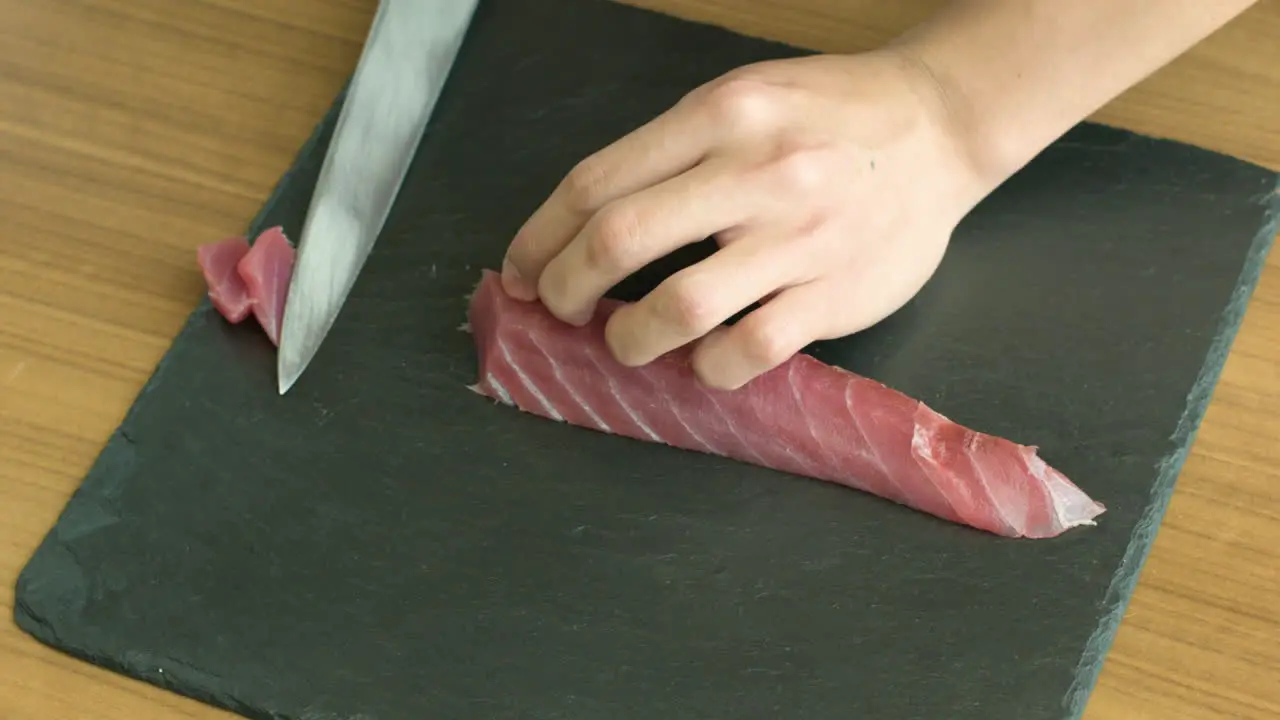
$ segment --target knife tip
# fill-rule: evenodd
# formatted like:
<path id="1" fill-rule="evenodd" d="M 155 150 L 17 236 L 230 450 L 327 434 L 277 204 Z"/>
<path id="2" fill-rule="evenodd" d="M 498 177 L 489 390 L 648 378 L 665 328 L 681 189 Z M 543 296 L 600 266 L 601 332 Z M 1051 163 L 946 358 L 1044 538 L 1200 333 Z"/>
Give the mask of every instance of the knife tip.
<path id="1" fill-rule="evenodd" d="M 289 362 L 286 358 L 282 356 L 277 365 L 277 387 L 279 395 L 284 396 L 296 382 L 301 373 L 301 367 L 295 362 Z"/>
<path id="2" fill-rule="evenodd" d="M 291 389 L 301 375 L 302 367 L 297 363 L 286 362 L 283 357 L 277 368 L 277 387 L 279 395 L 283 396 Z"/>

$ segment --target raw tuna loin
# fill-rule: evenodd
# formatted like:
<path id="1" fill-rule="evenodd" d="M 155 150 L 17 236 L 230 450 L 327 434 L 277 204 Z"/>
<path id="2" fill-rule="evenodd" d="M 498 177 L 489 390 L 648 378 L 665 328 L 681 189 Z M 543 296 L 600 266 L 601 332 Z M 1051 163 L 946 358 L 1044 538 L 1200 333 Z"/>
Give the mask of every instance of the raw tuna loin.
<path id="1" fill-rule="evenodd" d="M 518 301 L 503 292 L 498 274 L 486 269 L 469 305 L 468 320 L 479 358 L 477 393 L 539 416 L 605 432 L 721 456 L 863 490 L 945 519 L 1008 537 L 1051 538 L 1074 526 L 1091 525 L 1105 509 L 1037 456 L 1036 449 L 965 428 L 912 399 L 877 382 L 800 354 L 736 391 L 716 391 L 699 384 L 691 368 L 688 349 L 676 350 L 641 368 L 629 368 L 613 360 L 604 341 L 604 322 L 621 303 L 605 299 L 591 322 L 580 328 L 560 322 L 540 304 Z"/>
<path id="2" fill-rule="evenodd" d="M 289 285 L 292 275 L 295 253 L 281 227 L 274 227 L 261 232 L 251 247 L 245 238 L 237 237 L 203 245 L 197 250 L 197 258 L 208 287 L 208 293 L 214 307 L 231 323 L 239 323 L 252 313 L 273 344 L 278 346 Z"/>

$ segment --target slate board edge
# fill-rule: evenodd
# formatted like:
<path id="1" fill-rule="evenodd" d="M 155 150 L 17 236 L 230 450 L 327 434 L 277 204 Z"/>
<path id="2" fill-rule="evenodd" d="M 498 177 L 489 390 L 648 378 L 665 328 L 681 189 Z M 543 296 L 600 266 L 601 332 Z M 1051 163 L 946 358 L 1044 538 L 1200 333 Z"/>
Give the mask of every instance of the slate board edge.
<path id="1" fill-rule="evenodd" d="M 1178 449 L 1164 458 L 1151 493 L 1151 501 L 1136 525 L 1120 564 L 1106 592 L 1103 604 L 1110 606 L 1087 643 L 1077 668 L 1076 676 L 1064 701 L 1071 720 L 1080 718 L 1097 681 L 1168 507 L 1182 469 L 1195 441 L 1198 431 L 1246 313 L 1249 301 L 1260 280 L 1267 256 L 1280 230 L 1280 173 L 1277 173 L 1275 189 L 1259 200 L 1267 207 L 1266 220 L 1253 240 L 1230 303 L 1224 311 L 1213 343 L 1195 384 L 1188 395 L 1187 405 L 1171 440 Z"/>
<path id="2" fill-rule="evenodd" d="M 214 695 L 201 687 L 218 688 L 219 682 L 202 671 L 170 658 L 159 658 L 147 652 L 125 652 L 119 654 L 130 661 L 118 661 L 109 654 L 99 655 L 80 647 L 102 646 L 101 638 L 87 638 L 81 643 L 67 643 L 46 619 L 47 613 L 35 608 L 30 596 L 31 570 L 40 565 L 59 564 L 58 554 L 69 554 L 57 536 L 70 507 L 77 497 L 103 493 L 98 485 L 106 482 L 104 467 L 123 447 L 133 445 L 128 433 L 134 417 L 145 404 L 147 395 L 158 386 L 174 354 L 174 349 L 185 335 L 205 324 L 217 312 L 207 295 L 190 314 L 119 424 L 46 535 L 19 574 L 16 582 L 13 614 L 15 625 L 44 645 L 70 656 L 111 671 L 253 720 L 279 720 L 282 716 L 267 710 L 256 712 L 253 704 L 241 701 L 232 691 Z M 266 228 L 265 223 L 301 166 L 335 125 L 350 86 L 352 75 L 346 82 L 278 181 L 247 229 L 250 241 Z M 57 600 L 37 593 L 34 601 L 46 603 Z"/>
<path id="3" fill-rule="evenodd" d="M 1104 605 L 1111 605 L 1085 646 L 1071 688 L 1063 702 L 1069 714 L 1064 720 L 1078 720 L 1093 689 L 1170 500 L 1180 474 L 1248 306 L 1280 224 L 1280 172 L 1274 190 L 1258 200 L 1268 207 L 1265 225 L 1254 238 L 1229 305 L 1224 310 L 1212 348 L 1193 387 L 1172 441 L 1178 449 L 1162 460 L 1160 473 L 1152 490 L 1151 501 L 1133 533 L 1121 563 L 1108 588 Z M 17 578 L 13 616 L 16 625 L 36 640 L 67 655 L 254 720 L 279 720 L 282 716 L 269 710 L 257 711 L 231 694 L 214 695 L 200 690 L 200 679 L 209 687 L 217 687 L 203 671 L 167 658 L 158 658 L 146 652 L 123 652 L 132 661 L 118 661 L 68 646 L 29 600 L 29 571 L 43 561 L 58 562 L 50 556 L 66 549 L 55 536 L 75 497 L 95 494 L 100 468 L 123 445 L 132 445 L 127 433 L 133 417 L 145 406 L 146 396 L 158 386 L 178 344 L 186 334 L 215 318 L 216 311 L 207 297 L 195 307 L 83 480 Z M 265 229 L 265 222 L 304 161 L 333 127 L 349 89 L 350 77 L 299 150 L 246 230 L 251 239 Z M 1167 143 L 1217 155 L 1214 151 L 1173 140 L 1094 122 L 1079 123 L 1113 129 L 1153 143 Z M 1249 165 L 1261 165 L 1239 158 L 1232 158 Z M 37 595 L 37 601 L 51 599 Z"/>

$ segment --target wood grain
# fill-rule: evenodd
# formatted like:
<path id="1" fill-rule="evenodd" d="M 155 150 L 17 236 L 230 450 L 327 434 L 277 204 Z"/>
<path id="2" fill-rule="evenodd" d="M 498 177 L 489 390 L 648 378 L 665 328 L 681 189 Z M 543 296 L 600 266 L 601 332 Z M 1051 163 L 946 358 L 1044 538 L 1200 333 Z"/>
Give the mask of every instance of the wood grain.
<path id="1" fill-rule="evenodd" d="M 203 291 L 192 253 L 198 243 L 242 231 L 353 68 L 376 2 L 371 0 L 0 0 L 0 379 L 0 657 L 0 716 L 3 720 L 225 718 L 227 714 L 78 662 L 38 645 L 10 624 L 14 577 L 55 518 Z M 1272 255 L 1086 716 L 1091 720 L 1257 720 L 1280 717 L 1280 379 L 1280 257 Z M 1221 150 L 1280 170 L 1280 0 L 1264 3 L 1100 112 L 1096 119 Z M 939 2 L 880 3 L 869 0 L 630 0 L 635 4 L 825 51 L 867 49 L 927 15 Z"/>

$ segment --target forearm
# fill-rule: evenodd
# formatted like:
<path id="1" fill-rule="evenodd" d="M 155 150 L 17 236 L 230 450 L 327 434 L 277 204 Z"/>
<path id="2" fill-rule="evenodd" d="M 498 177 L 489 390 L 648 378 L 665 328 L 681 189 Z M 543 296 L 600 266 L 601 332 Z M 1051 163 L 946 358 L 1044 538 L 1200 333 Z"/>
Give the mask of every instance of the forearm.
<path id="1" fill-rule="evenodd" d="M 1068 129 L 1253 5 L 1255 0 L 956 0 L 893 45 L 924 66 L 942 91 L 948 115 L 978 172 L 994 185 L 1004 180 Z"/>

